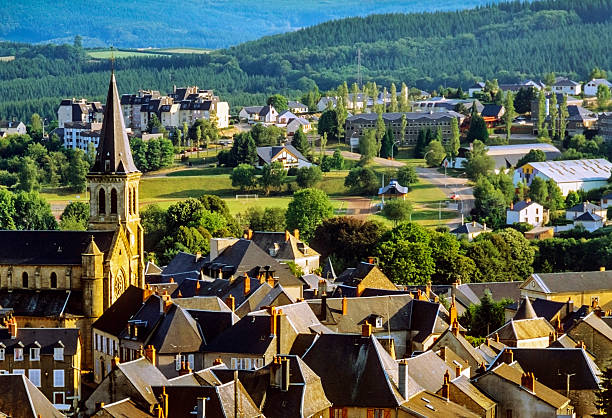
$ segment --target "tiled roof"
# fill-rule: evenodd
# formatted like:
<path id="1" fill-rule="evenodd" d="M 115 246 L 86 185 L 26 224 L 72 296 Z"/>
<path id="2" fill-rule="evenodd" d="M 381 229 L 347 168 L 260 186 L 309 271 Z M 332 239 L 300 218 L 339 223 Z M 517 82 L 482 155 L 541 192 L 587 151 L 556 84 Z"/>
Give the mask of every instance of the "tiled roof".
<path id="1" fill-rule="evenodd" d="M 299 159 L 299 160 L 308 161 L 296 148 L 289 144 L 282 146 L 273 146 L 257 147 L 257 154 L 264 162 L 269 163 L 271 162 L 272 158 L 285 149 Z"/>

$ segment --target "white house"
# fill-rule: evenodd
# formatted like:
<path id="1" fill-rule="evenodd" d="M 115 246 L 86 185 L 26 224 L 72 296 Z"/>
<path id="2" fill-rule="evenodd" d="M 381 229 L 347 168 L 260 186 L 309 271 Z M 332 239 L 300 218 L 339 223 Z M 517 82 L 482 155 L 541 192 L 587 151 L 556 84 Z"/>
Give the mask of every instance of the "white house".
<path id="1" fill-rule="evenodd" d="M 606 209 L 599 206 L 591 203 L 587 201 L 578 204 L 566 210 L 566 220 L 574 220 L 586 213 L 592 213 L 597 215 L 605 220 L 606 218 Z"/>
<path id="2" fill-rule="evenodd" d="M 530 198 L 515 204 L 511 204 L 510 208 L 506 210 L 507 219 L 506 224 L 511 225 L 517 223 L 527 223 L 535 227 L 543 225 L 546 221 L 547 215 L 546 210 L 539 203 L 531 201 Z"/>
<path id="3" fill-rule="evenodd" d="M 286 170 L 290 168 L 296 168 L 309 167 L 313 165 L 292 145 L 285 145 L 283 146 L 275 146 L 257 147 L 258 161 L 257 167 L 260 168 L 268 164 L 275 162 L 281 162 Z"/>
<path id="4" fill-rule="evenodd" d="M 278 113 L 275 108 L 271 105 L 265 105 L 267 106 L 263 106 L 259 113 L 259 120 L 264 123 L 274 123 L 277 121 Z"/>
<path id="5" fill-rule="evenodd" d="M 485 86 L 485 83 L 483 82 L 476 82 L 475 84 L 471 86 L 468 90 L 468 93 L 469 97 L 473 97 L 475 93 L 479 93 L 482 92 Z"/>
<path id="6" fill-rule="evenodd" d="M 308 132 L 312 130 L 312 125 L 307 119 L 299 117 L 301 118 L 296 118 L 291 120 L 287 125 L 286 129 L 287 129 L 287 136 L 293 136 L 299 129 L 301 127 L 304 133 Z"/>
<path id="7" fill-rule="evenodd" d="M 301 114 L 308 113 L 309 109 L 306 105 L 298 101 L 288 101 L 288 110 L 295 114 Z"/>
<path id="8" fill-rule="evenodd" d="M 296 119 L 298 117 L 289 110 L 286 110 L 282 112 L 277 116 L 277 125 L 282 126 L 286 126 L 292 119 Z"/>
<path id="9" fill-rule="evenodd" d="M 580 94 L 581 90 L 581 84 L 567 78 L 560 78 L 551 87 L 553 92 L 571 95 L 576 95 Z"/>
<path id="10" fill-rule="evenodd" d="M 597 90 L 599 85 L 605 85 L 609 88 L 612 89 L 612 83 L 605 79 L 593 79 L 585 84 L 584 89 L 584 94 L 587 96 L 596 96 L 597 94 Z"/>
<path id="11" fill-rule="evenodd" d="M 605 224 L 605 219 L 598 215 L 594 213 L 589 212 L 585 212 L 580 216 L 574 219 L 574 226 L 582 225 L 587 232 L 592 232 L 603 227 Z"/>
<path id="12" fill-rule="evenodd" d="M 565 197 L 571 191 L 576 191 L 580 190 L 587 191 L 607 186 L 612 168 L 612 163 L 605 159 L 584 159 L 582 160 L 548 161 L 542 162 L 532 162 L 524 165 L 516 169 L 512 180 L 516 188 L 521 181 L 529 187 L 534 178 L 539 177 L 545 181 L 551 179 L 557 184 Z"/>
<path id="13" fill-rule="evenodd" d="M 480 224 L 474 221 L 465 223 L 458 227 L 450 231 L 450 233 L 456 235 L 458 238 L 464 236 L 471 242 L 475 238 L 482 233 L 491 231 L 491 229 L 487 228 L 486 224 Z"/>
<path id="14" fill-rule="evenodd" d="M 100 141 L 101 133 L 102 123 L 76 122 L 65 122 L 64 125 L 63 147 L 70 149 L 80 149 L 87 152 L 90 144 L 91 142 L 96 150 Z"/>
<path id="15" fill-rule="evenodd" d="M 263 108 L 263 106 L 246 106 L 248 107 L 243 107 L 239 113 L 239 120 L 246 121 L 250 123 L 259 121 L 259 114 Z"/>
<path id="16" fill-rule="evenodd" d="M 538 150 L 543 151 L 548 161 L 561 156 L 561 151 L 552 144 L 544 143 L 533 143 L 531 144 L 520 144 L 491 146 L 487 147 L 487 154 L 495 161 L 495 171 L 497 172 L 502 169 L 515 167 L 518 161 L 532 150 Z M 451 168 L 464 169 L 464 164 L 467 160 L 468 154 L 471 149 L 471 144 L 470 147 L 463 147 L 459 148 L 458 155 L 452 163 L 449 161 L 447 167 Z"/>
<path id="17" fill-rule="evenodd" d="M 4 136 L 17 134 L 19 135 L 23 135 L 27 133 L 26 125 L 22 122 L 0 121 L 0 138 Z"/>

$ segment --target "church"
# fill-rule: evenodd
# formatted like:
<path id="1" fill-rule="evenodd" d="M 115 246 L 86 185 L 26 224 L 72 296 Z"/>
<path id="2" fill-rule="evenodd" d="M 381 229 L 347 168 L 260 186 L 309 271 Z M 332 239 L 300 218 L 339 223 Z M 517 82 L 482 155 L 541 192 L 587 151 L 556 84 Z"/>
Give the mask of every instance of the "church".
<path id="1" fill-rule="evenodd" d="M 100 141 L 95 161 L 87 176 L 90 211 L 88 231 L 0 231 L 0 308 L 11 308 L 20 327 L 76 327 L 80 329 L 83 347 L 83 367 L 89 369 L 93 368 L 91 326 L 130 285 L 144 288 L 143 230 L 140 222 L 138 197 L 140 173 L 133 161 L 122 115 L 114 72 L 110 79 Z"/>

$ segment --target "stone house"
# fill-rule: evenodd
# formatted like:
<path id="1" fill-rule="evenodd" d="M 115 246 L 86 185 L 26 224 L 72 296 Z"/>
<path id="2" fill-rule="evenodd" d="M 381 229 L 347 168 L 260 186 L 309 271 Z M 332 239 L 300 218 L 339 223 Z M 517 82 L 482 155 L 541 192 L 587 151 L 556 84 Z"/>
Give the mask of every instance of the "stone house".
<path id="1" fill-rule="evenodd" d="M 567 334 L 574 340 L 583 343 L 589 353 L 593 355 L 595 364 L 602 370 L 612 366 L 612 329 L 597 315 L 598 311 L 594 311 L 575 322 L 573 326 L 567 330 Z"/>

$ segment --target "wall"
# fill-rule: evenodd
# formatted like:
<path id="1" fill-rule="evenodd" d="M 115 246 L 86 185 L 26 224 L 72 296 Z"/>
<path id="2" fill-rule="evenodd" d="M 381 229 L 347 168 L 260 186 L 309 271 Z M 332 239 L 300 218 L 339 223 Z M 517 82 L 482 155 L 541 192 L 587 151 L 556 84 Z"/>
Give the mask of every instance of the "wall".
<path id="1" fill-rule="evenodd" d="M 602 370 L 612 366 L 612 341 L 600 333 L 584 322 L 580 322 L 569 330 L 568 335 L 576 341 L 584 341 L 584 343 L 588 352 L 595 356 L 594 361 L 598 367 Z"/>
<path id="2" fill-rule="evenodd" d="M 52 273 L 56 273 L 57 277 L 57 289 L 68 290 L 81 290 L 81 279 L 82 269 L 80 265 L 57 265 L 49 266 L 27 265 L 19 265 L 15 266 L 7 265 L 0 265 L 0 288 L 14 289 L 23 289 L 22 284 L 22 276 L 23 272 L 28 273 L 28 289 L 51 289 L 50 277 Z"/>
<path id="3" fill-rule="evenodd" d="M 450 391 L 450 395 L 449 397 L 450 401 L 458 404 L 465 407 L 472 412 L 482 417 L 487 418 L 495 418 L 496 414 L 496 407 L 494 406 L 488 410 L 486 410 L 477 403 L 470 397 L 466 395 L 463 391 L 459 390 L 456 386 L 451 383 L 449 386 Z M 441 395 L 442 389 L 438 390 L 438 395 Z"/>

